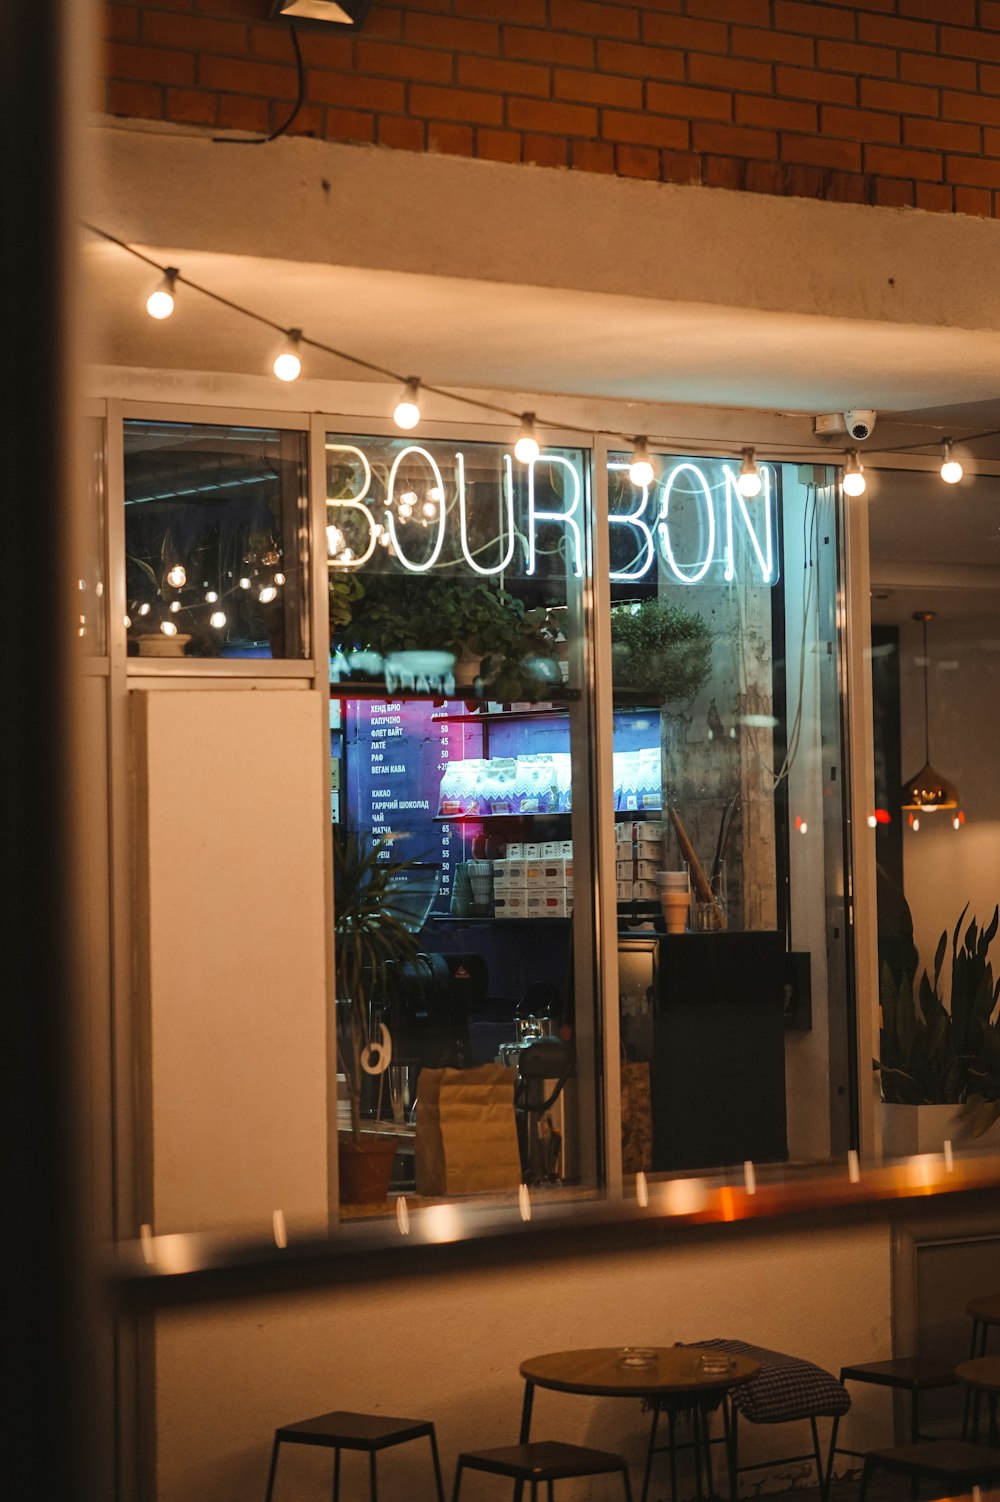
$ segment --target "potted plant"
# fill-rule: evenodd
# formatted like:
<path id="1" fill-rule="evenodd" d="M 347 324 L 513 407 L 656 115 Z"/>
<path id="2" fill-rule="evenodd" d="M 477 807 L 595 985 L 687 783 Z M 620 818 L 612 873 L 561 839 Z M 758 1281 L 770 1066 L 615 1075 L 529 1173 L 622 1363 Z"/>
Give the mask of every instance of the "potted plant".
<path id="1" fill-rule="evenodd" d="M 968 904 L 954 927 L 951 940 L 951 1006 L 946 1006 L 938 989 L 948 943 L 947 929 L 941 934 L 934 957 L 933 980 L 924 969 L 914 997 L 913 977 L 906 968 L 896 977 L 888 963 L 883 964 L 880 987 L 881 1016 L 879 1070 L 883 1097 L 883 1134 L 888 1155 L 936 1148 L 946 1135 L 965 1143 L 978 1142 L 1000 1116 L 1000 1017 L 994 1018 L 1000 996 L 1000 978 L 995 982 L 987 953 L 1000 925 L 1000 910 L 995 910 L 991 923 L 981 928 L 974 917 L 962 934 Z M 921 1119 L 911 1107 L 937 1108 L 932 1120 Z M 920 1128 L 930 1129 L 930 1139 L 921 1140 Z"/>
<path id="2" fill-rule="evenodd" d="M 338 1066 L 344 1077 L 350 1107 L 351 1127 L 339 1137 L 341 1197 L 344 1201 L 379 1202 L 386 1197 L 397 1143 L 390 1134 L 362 1133 L 361 1102 L 365 1074 L 383 1074 L 391 1059 L 391 1038 L 384 1024 L 374 1025 L 374 1008 L 383 995 L 388 965 L 412 961 L 417 955 L 417 940 L 407 920 L 411 917 L 398 886 L 414 863 L 391 858 L 392 837 L 374 840 L 364 835 L 351 835 L 338 828 L 334 832 L 334 918 L 336 1001 L 335 1020 Z"/>
<path id="3" fill-rule="evenodd" d="M 383 659 L 393 653 L 422 651 L 451 653 L 456 661 L 455 676 L 461 684 L 487 687 L 500 700 L 532 699 L 546 695 L 562 679 L 557 665 L 559 625 L 557 614 L 545 606 L 528 608 L 518 597 L 494 583 L 457 574 L 432 571 L 423 575 L 378 574 L 331 583 L 331 638 L 334 649 L 363 662 L 369 653 Z"/>
<path id="4" fill-rule="evenodd" d="M 612 653 L 616 686 L 643 692 L 652 702 L 691 701 L 708 680 L 711 669 L 712 631 L 702 615 L 654 597 L 634 602 L 617 604 L 611 610 Z"/>

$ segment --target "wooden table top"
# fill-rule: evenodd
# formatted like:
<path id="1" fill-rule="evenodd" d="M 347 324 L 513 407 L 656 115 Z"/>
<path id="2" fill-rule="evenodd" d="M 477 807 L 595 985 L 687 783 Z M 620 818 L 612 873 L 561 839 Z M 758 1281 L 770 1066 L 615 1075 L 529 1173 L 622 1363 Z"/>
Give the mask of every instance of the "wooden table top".
<path id="1" fill-rule="evenodd" d="M 652 1348 L 653 1358 L 647 1366 L 622 1365 L 622 1348 L 586 1348 L 539 1355 L 523 1361 L 518 1369 L 525 1380 L 539 1386 L 560 1391 L 603 1396 L 631 1396 L 679 1394 L 725 1390 L 749 1380 L 759 1372 L 761 1364 L 743 1355 L 723 1357 L 729 1364 L 725 1372 L 705 1372 L 701 1366 L 706 1357 L 718 1357 L 718 1353 L 680 1346 Z"/>
<path id="2" fill-rule="evenodd" d="M 988 1324 L 1000 1323 L 1000 1295 L 992 1295 L 978 1298 L 968 1302 L 966 1313 L 972 1318 Z"/>

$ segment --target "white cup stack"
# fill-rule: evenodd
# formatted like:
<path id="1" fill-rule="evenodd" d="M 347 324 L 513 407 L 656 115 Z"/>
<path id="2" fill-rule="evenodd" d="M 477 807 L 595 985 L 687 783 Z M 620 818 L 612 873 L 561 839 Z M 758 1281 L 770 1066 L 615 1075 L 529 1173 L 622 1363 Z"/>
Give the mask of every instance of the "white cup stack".
<path id="1" fill-rule="evenodd" d="M 689 874 L 686 869 L 679 871 L 659 871 L 656 877 L 660 903 L 668 933 L 680 933 L 686 930 L 690 908 L 691 898 Z"/>

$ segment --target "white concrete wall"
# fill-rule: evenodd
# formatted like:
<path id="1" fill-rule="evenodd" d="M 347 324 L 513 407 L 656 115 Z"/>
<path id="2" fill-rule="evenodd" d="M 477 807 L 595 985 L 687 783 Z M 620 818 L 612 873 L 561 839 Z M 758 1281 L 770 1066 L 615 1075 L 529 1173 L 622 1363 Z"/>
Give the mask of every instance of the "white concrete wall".
<path id="1" fill-rule="evenodd" d="M 149 1146 L 147 1214 L 157 1234 L 179 1231 L 269 1231 L 273 1210 L 282 1209 L 290 1228 L 322 1228 L 327 1216 L 327 1079 L 326 924 L 322 809 L 327 779 L 323 758 L 322 697 L 312 692 L 154 691 L 133 693 L 138 915 L 139 982 L 148 1033 L 145 1088 Z"/>
<path id="2" fill-rule="evenodd" d="M 1000 621 L 997 616 L 949 619 L 944 605 L 938 618 L 928 626 L 930 751 L 933 767 L 956 784 L 967 823 L 957 832 L 948 813 L 921 815 L 919 833 L 904 826 L 904 889 L 911 908 L 921 967 L 933 968 L 934 951 L 942 931 L 948 929 L 948 947 L 942 974 L 942 990 L 946 1002 L 950 994 L 951 935 L 964 905 L 970 903 L 963 930 L 972 917 L 987 925 L 1000 898 L 1000 783 L 997 778 L 997 748 L 1000 743 Z M 908 620 L 900 628 L 902 776 L 912 776 L 924 763 L 923 643 L 921 626 Z M 1000 961 L 1000 943 L 992 951 L 995 971 Z"/>
<path id="3" fill-rule="evenodd" d="M 890 1241 L 887 1227 L 765 1236 L 727 1245 L 723 1238 L 691 1247 L 575 1259 L 565 1264 L 540 1264 L 204 1308 L 160 1316 L 157 1335 L 157 1502 L 241 1502 L 264 1494 L 274 1427 L 339 1408 L 434 1420 L 448 1494 L 458 1451 L 516 1442 L 523 1389 L 517 1366 L 530 1355 L 577 1347 L 686 1341 L 723 1336 L 759 1343 L 816 1361 L 829 1369 L 890 1355 Z M 641 1467 L 649 1421 L 636 1400 L 592 1399 L 537 1390 L 532 1434 L 618 1450 Z M 275 1502 L 327 1502 L 333 1466 L 329 1453 L 289 1446 L 279 1464 Z M 428 1446 L 417 1442 L 380 1458 L 386 1497 L 433 1497 Z M 854 1448 L 890 1442 L 890 1416 L 883 1394 L 855 1388 L 855 1405 L 842 1426 L 842 1442 Z M 805 1453 L 811 1446 L 808 1424 L 741 1429 L 742 1462 Z M 343 1475 L 343 1502 L 367 1498 L 367 1472 L 363 1458 L 346 1456 Z M 611 1478 L 557 1491 L 560 1497 L 620 1498 Z M 471 1501 L 505 1495 L 497 1479 L 470 1476 L 461 1493 Z M 666 1495 L 666 1457 L 658 1460 L 651 1496 Z M 784 1487 L 807 1470 L 800 1464 L 776 1473 L 770 1484 Z M 767 1472 L 743 1478 L 750 1496 Z M 837 1474 L 854 1463 L 840 1458 Z"/>

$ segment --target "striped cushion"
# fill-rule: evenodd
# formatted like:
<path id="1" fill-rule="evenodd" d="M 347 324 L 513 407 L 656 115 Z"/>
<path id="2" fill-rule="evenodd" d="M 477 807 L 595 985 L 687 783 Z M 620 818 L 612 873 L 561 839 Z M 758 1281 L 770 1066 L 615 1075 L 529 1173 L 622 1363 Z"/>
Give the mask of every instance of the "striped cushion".
<path id="1" fill-rule="evenodd" d="M 744 1417 L 754 1423 L 776 1423 L 819 1416 L 838 1416 L 847 1412 L 851 1405 L 851 1398 L 845 1386 L 828 1371 L 808 1361 L 737 1340 L 713 1339 L 686 1343 L 696 1348 L 717 1350 L 730 1355 L 743 1355 L 759 1362 L 762 1369 L 754 1378 L 731 1389 L 732 1402 Z"/>

